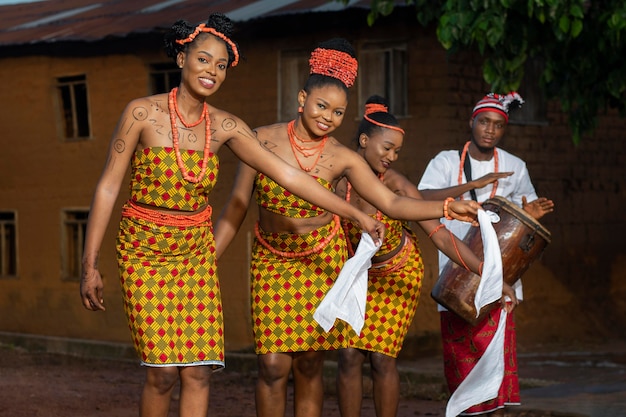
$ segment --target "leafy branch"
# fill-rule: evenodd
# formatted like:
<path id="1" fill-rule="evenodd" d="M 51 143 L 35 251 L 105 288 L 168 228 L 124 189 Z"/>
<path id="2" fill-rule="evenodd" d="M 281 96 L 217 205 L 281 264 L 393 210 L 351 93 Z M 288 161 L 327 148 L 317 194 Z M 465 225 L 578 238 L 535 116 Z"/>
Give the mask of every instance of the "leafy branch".
<path id="1" fill-rule="evenodd" d="M 518 90 L 523 78 L 525 65 L 528 60 L 539 61 L 544 66 L 538 83 L 546 98 L 558 100 L 567 116 L 574 142 L 578 143 L 584 134 L 592 132 L 596 126 L 599 113 L 609 107 L 617 109 L 622 117 L 626 116 L 626 2 L 618 0 L 406 0 L 404 4 L 413 6 L 417 21 L 425 27 L 434 21 L 437 25 L 436 34 L 441 45 L 452 53 L 467 50 L 476 50 L 483 58 L 483 77 L 495 93 Z M 371 27 L 382 16 L 389 16 L 394 10 L 397 4 L 392 0 L 372 0 L 367 20 Z"/>

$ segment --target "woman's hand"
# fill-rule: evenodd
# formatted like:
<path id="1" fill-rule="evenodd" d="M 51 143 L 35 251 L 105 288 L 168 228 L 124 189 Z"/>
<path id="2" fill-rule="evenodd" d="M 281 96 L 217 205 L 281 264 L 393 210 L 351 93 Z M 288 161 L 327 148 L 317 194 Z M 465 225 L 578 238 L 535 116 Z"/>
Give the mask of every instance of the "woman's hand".
<path id="1" fill-rule="evenodd" d="M 454 219 L 461 221 L 468 222 L 474 226 L 478 226 L 477 213 L 480 208 L 480 204 L 474 201 L 454 200 L 449 203 L 448 206 L 447 214 Z"/>
<path id="2" fill-rule="evenodd" d="M 385 230 L 384 224 L 379 221 L 360 211 L 359 210 L 358 218 L 354 219 L 361 229 L 369 234 L 376 245 L 382 244 L 384 238 Z"/>
<path id="3" fill-rule="evenodd" d="M 88 310 L 96 311 L 100 310 L 105 311 L 103 296 L 103 281 L 100 272 L 95 268 L 85 268 L 83 271 L 80 286 L 80 292 L 83 305 Z"/>

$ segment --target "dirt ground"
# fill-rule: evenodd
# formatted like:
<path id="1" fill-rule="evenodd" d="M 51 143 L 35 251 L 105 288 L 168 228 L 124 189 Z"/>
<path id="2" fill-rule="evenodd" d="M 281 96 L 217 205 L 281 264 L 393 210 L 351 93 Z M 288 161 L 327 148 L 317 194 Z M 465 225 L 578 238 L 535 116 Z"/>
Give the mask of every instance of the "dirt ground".
<path id="1" fill-rule="evenodd" d="M 50 353 L 0 343 L 0 417 L 136 417 L 145 370 L 134 361 L 97 359 Z M 532 388 L 523 392 L 524 407 L 512 407 L 507 409 L 506 417 L 592 417 L 622 416 L 626 405 L 626 340 L 613 345 L 603 345 L 578 352 L 570 349 L 548 347 L 520 355 L 520 375 L 524 377 L 526 388 Z M 402 397 L 397 417 L 444 417 L 447 397 L 439 369 L 441 359 L 430 357 L 400 364 Z M 209 417 L 255 417 L 254 388 L 256 380 L 256 365 L 253 354 L 240 357 L 231 354 L 230 365 L 223 371 L 215 373 L 212 380 Z M 325 390 L 324 417 L 340 417 L 334 386 L 336 368 L 331 360 L 325 368 Z M 370 393 L 371 384 L 365 377 L 365 395 L 361 417 L 376 417 Z M 179 416 L 176 391 L 172 400 L 169 417 Z M 293 417 L 292 391 L 290 386 L 286 417 Z M 419 372 L 403 372 L 406 366 Z"/>
<path id="2" fill-rule="evenodd" d="M 0 417 L 137 417 L 138 403 L 144 377 L 144 370 L 138 364 L 126 361 L 94 360 L 63 355 L 44 353 L 31 353 L 19 348 L 4 347 L 0 346 Z M 214 374 L 211 384 L 209 417 L 255 417 L 254 391 L 255 373 L 242 373 L 226 370 Z M 398 417 L 433 416 L 444 416 L 445 402 L 414 399 L 403 399 Z M 335 394 L 330 394 L 325 399 L 324 417 L 339 417 Z M 375 417 L 372 398 L 365 398 L 362 417 Z M 178 416 L 178 402 L 175 397 L 171 402 L 170 416 Z M 293 415 L 289 402 L 287 416 Z"/>

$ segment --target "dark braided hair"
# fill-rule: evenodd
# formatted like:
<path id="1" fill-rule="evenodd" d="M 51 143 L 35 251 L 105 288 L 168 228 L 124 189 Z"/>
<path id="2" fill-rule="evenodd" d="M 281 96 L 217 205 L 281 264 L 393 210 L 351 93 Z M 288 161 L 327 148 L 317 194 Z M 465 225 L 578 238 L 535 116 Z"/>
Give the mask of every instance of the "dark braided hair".
<path id="1" fill-rule="evenodd" d="M 310 74 L 303 88 L 305 92 L 309 93 L 313 89 L 327 86 L 328 85 L 334 85 L 343 89 L 347 96 L 349 91 L 347 86 L 343 82 L 336 78 L 319 74 Z M 356 52 L 350 42 L 343 38 L 332 38 L 319 44 L 318 47 L 324 49 L 335 50 L 346 53 L 353 58 L 356 58 Z"/>
<path id="2" fill-rule="evenodd" d="M 369 121 L 363 116 L 358 128 L 355 139 L 357 150 L 361 147 L 359 140 L 361 134 L 364 134 L 370 137 L 376 132 L 385 128 Z M 390 126 L 399 126 L 399 123 L 396 117 L 392 113 L 379 111 L 381 112 L 377 112 L 368 114 L 369 118 L 385 125 Z M 365 105 L 372 104 L 381 104 L 389 108 L 388 102 L 384 97 L 377 95 L 372 95 L 366 101 Z"/>
<path id="3" fill-rule="evenodd" d="M 185 20 L 178 20 L 172 26 L 168 32 L 164 35 L 164 46 L 166 54 L 176 62 L 177 57 L 179 52 L 186 52 L 190 46 L 194 44 L 195 40 L 201 37 L 211 35 L 210 33 L 200 33 L 192 42 L 182 45 L 175 41 L 185 39 L 196 30 L 197 25 L 193 25 Z M 205 23 L 207 27 L 213 28 L 227 37 L 234 43 L 239 51 L 239 46 L 232 38 L 234 26 L 230 18 L 221 13 L 212 13 Z M 228 66 L 235 60 L 235 54 L 228 42 L 224 42 L 226 46 L 228 54 Z"/>

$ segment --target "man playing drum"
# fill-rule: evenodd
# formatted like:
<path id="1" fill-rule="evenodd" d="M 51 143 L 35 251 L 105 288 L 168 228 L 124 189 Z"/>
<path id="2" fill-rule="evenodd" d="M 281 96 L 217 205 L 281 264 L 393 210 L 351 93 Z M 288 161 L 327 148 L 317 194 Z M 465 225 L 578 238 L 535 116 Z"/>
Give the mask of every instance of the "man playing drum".
<path id="1" fill-rule="evenodd" d="M 481 203 L 495 196 L 503 197 L 520 207 L 536 220 L 554 210 L 554 202 L 544 197 L 538 198 L 523 160 L 497 147 L 505 132 L 508 121 L 510 107 L 514 104 L 521 105 L 523 101 L 519 94 L 513 92 L 506 95 L 488 94 L 476 103 L 469 121 L 471 136 L 461 150 L 442 151 L 430 161 L 418 186 L 425 199 L 443 199 L 450 197 L 461 199 L 472 199 Z M 439 305 L 442 337 L 445 374 L 450 391 L 454 392 L 482 356 L 498 326 L 501 307 L 495 308 L 476 325 L 472 325 L 458 315 Z M 461 415 L 479 415 L 504 416 L 504 407 L 508 405 L 520 405 L 517 368 L 515 332 L 512 310 L 522 296 L 521 280 L 514 286 L 516 299 L 507 298 L 506 325 L 504 339 L 504 376 L 497 397 L 466 409 Z M 457 236 L 463 238 L 471 226 L 467 223 L 442 219 L 447 228 Z M 449 259 L 439 251 L 439 274 Z"/>

